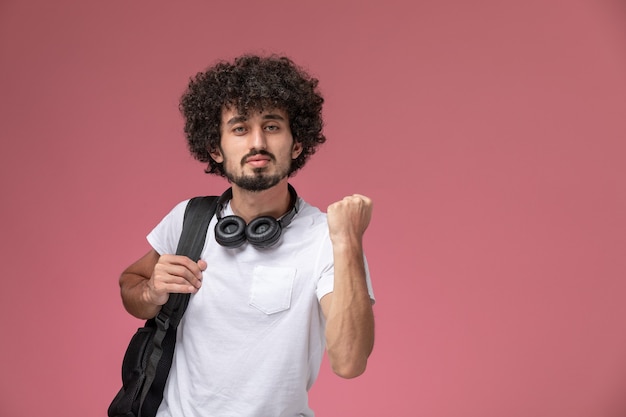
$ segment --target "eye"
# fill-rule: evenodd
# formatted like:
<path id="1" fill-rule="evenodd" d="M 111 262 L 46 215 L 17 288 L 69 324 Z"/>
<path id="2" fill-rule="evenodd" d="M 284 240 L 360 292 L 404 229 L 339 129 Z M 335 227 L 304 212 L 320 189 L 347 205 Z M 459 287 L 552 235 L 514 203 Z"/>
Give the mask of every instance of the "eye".
<path id="1" fill-rule="evenodd" d="M 268 131 L 273 132 L 278 130 L 281 128 L 277 125 L 272 124 L 270 125 L 265 126 L 265 130 Z"/>
<path id="2" fill-rule="evenodd" d="M 234 128 L 233 126 L 232 132 L 236 135 L 241 135 L 247 132 L 244 126 L 235 126 Z"/>

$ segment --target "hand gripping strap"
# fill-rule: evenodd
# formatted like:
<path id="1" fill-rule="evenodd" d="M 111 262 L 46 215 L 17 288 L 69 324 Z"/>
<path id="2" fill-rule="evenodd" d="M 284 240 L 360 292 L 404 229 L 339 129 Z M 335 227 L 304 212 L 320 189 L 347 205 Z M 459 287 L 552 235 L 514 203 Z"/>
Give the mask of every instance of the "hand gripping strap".
<path id="1" fill-rule="evenodd" d="M 172 362 L 176 338 L 176 330 L 189 302 L 190 294 L 171 293 L 167 302 L 154 320 L 157 328 L 155 333 L 153 350 L 146 368 L 146 376 L 141 395 L 141 402 L 139 408 L 139 417 L 154 417 L 162 400 L 163 392 Z M 217 203 L 217 197 L 197 197 L 190 199 L 186 208 L 183 227 L 176 253 L 178 255 L 185 255 L 195 262 L 199 260 L 205 243 L 208 226 L 215 212 Z"/>

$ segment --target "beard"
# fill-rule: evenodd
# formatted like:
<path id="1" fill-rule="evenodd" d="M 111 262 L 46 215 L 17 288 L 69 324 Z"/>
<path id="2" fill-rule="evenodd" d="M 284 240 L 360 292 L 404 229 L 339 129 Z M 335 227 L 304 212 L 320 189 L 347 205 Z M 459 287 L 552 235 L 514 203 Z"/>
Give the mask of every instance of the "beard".
<path id="1" fill-rule="evenodd" d="M 255 169 L 254 175 L 247 175 L 235 176 L 227 171 L 226 176 L 230 182 L 245 190 L 250 191 L 257 192 L 266 190 L 274 186 L 288 175 L 274 174 L 272 175 L 263 173 L 264 169 Z"/>
<path id="2" fill-rule="evenodd" d="M 258 192 L 266 190 L 278 184 L 283 179 L 287 177 L 291 168 L 290 164 L 284 169 L 274 174 L 266 174 L 267 168 L 255 168 L 250 176 L 244 174 L 237 176 L 227 169 L 227 162 L 224 158 L 223 165 L 226 177 L 230 182 L 247 191 Z M 242 160 L 241 165 L 245 165 L 245 160 L 250 156 L 258 154 L 263 154 L 268 156 L 275 162 L 275 157 L 268 152 L 262 151 L 253 152 L 245 156 Z"/>

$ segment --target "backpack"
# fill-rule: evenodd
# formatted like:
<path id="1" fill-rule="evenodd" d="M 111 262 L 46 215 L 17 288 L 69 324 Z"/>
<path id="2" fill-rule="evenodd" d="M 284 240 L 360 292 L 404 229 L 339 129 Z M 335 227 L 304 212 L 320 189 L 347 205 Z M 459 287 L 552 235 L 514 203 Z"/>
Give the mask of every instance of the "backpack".
<path id="1" fill-rule="evenodd" d="M 172 293 L 155 318 L 147 320 L 143 327 L 139 328 L 131 340 L 125 353 L 122 364 L 122 387 L 112 401 L 107 411 L 108 417 L 155 417 L 163 397 L 163 392 L 172 362 L 176 339 L 177 328 L 189 302 L 190 294 Z M 205 197 L 195 197 L 189 200 L 185 213 L 183 228 L 176 252 L 177 255 L 186 255 L 195 262 L 199 260 L 205 241 L 209 223 L 215 212 L 218 197 L 209 196 Z"/>

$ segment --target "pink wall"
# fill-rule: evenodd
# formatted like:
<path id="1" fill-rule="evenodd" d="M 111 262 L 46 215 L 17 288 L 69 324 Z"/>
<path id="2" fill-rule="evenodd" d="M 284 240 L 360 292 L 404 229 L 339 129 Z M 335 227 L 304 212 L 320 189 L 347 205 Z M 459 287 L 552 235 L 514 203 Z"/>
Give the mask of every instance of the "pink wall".
<path id="1" fill-rule="evenodd" d="M 144 236 L 174 203 L 191 195 L 220 193 L 226 185 L 222 180 L 206 176 L 186 152 L 176 103 L 190 76 L 220 58 L 247 52 L 271 51 L 288 54 L 320 78 L 325 98 L 328 142 L 293 182 L 304 197 L 322 207 L 348 193 L 361 192 L 375 199 L 375 218 L 365 241 L 377 296 L 377 343 L 367 374 L 356 380 L 339 380 L 325 367 L 310 399 L 319 416 L 532 417 L 617 417 L 626 415 L 626 184 L 624 163 L 626 148 L 626 6 L 617 0 L 469 1 L 321 1 L 157 2 L 3 1 L 0 5 L 0 102 L 2 225 L 0 312 L 0 417 L 102 416 L 120 383 L 119 368 L 128 339 L 140 322 L 126 315 L 118 299 L 118 272 L 148 249 Z"/>

